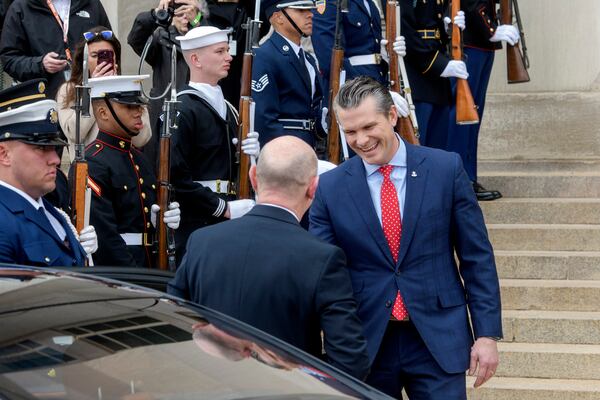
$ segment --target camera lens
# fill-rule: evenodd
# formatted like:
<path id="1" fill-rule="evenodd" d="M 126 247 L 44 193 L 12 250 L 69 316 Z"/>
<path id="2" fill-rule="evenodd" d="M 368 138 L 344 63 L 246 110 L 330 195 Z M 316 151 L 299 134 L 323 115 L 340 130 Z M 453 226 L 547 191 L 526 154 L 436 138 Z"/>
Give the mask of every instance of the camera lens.
<path id="1" fill-rule="evenodd" d="M 174 12 L 172 8 L 169 7 L 167 10 L 162 9 L 156 10 L 154 14 L 157 25 L 158 24 L 166 27 L 170 25 Z"/>

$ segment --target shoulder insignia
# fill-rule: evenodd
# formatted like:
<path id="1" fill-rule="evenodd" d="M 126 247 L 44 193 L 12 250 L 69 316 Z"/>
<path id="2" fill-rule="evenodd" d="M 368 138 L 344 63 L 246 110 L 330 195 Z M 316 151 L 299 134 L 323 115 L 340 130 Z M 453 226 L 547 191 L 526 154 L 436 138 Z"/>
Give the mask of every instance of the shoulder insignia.
<path id="1" fill-rule="evenodd" d="M 316 9 L 318 13 L 322 15 L 325 12 L 326 8 L 326 0 L 317 0 L 316 3 Z"/>
<path id="2" fill-rule="evenodd" d="M 88 175 L 87 181 L 88 187 L 90 187 L 93 192 L 99 197 L 103 197 L 101 195 L 101 187 L 89 176 Z"/>
<path id="3" fill-rule="evenodd" d="M 256 92 L 260 92 L 264 90 L 269 83 L 268 75 L 264 74 L 263 76 L 258 79 L 258 81 L 252 80 L 251 84 L 252 90 L 252 91 Z"/>

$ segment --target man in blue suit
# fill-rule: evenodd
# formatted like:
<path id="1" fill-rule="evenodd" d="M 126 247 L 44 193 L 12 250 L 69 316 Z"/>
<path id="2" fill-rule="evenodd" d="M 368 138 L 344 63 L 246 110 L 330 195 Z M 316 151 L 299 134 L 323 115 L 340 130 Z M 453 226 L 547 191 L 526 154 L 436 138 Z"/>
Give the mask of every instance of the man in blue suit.
<path id="1" fill-rule="evenodd" d="M 252 73 L 252 96 L 256 104 L 255 121 L 257 131 L 261 132 L 260 141 L 262 146 L 278 136 L 289 135 L 298 137 L 315 149 L 317 138 L 324 138 L 325 132 L 321 123 L 323 93 L 319 69 L 313 56 L 302 48 L 301 39 L 312 34 L 312 9 L 315 3 L 311 0 L 300 1 L 268 0 L 261 4 L 274 31 L 271 37 L 256 51 Z"/>
<path id="2" fill-rule="evenodd" d="M 45 80 L 34 80 L 10 88 L 0 92 L 0 128 L 3 133 L 0 139 L 0 216 L 3 226 L 0 230 L 0 262 L 39 266 L 83 266 L 86 252 L 76 237 L 72 227 L 64 216 L 42 197 L 54 190 L 56 183 L 57 166 L 61 163 L 55 148 L 66 145 L 58 136 L 58 121 L 55 100 L 45 99 Z M 91 252 L 97 247 L 95 233 L 93 233 Z"/>
<path id="3" fill-rule="evenodd" d="M 358 155 L 330 172 L 323 174 L 310 213 L 310 231 L 325 240 L 342 248 L 346 254 L 359 316 L 362 321 L 372 367 L 367 383 L 399 399 L 403 387 L 411 399 L 466 399 L 465 370 L 477 375 L 476 387 L 493 376 L 498 363 L 497 340 L 502 337 L 500 294 L 494 258 L 482 214 L 458 154 L 404 143 L 394 131 L 397 115 L 388 91 L 380 84 L 369 78 L 363 77 L 346 82 L 335 101 L 335 110 L 349 145 Z"/>

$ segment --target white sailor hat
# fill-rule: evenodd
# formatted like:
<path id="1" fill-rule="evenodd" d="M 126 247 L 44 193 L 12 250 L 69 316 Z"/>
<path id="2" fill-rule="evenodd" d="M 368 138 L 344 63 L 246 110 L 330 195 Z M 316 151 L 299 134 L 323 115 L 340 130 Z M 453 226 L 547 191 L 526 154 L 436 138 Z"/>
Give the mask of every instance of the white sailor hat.
<path id="1" fill-rule="evenodd" d="M 59 138 L 57 104 L 55 100 L 47 99 L 45 93 L 46 79 L 37 79 L 24 82 L 0 91 L 0 141 L 16 140 L 33 145 L 63 146 L 67 143 Z"/>
<path id="2" fill-rule="evenodd" d="M 125 104 L 134 104 L 143 105 L 149 101 L 143 96 L 141 86 L 141 81 L 148 78 L 150 75 L 113 75 L 89 79 L 88 83 L 91 88 L 90 98 L 95 99 L 104 98 Z"/>
<path id="3" fill-rule="evenodd" d="M 177 36 L 176 39 L 180 41 L 181 49 L 184 50 L 190 50 L 204 47 L 221 42 L 228 42 L 228 35 L 232 29 L 224 30 L 211 26 L 200 26 L 190 30 L 183 36 Z"/>
<path id="4" fill-rule="evenodd" d="M 275 12 L 285 8 L 302 9 L 312 9 L 316 8 L 315 1 L 311 0 L 266 0 L 262 2 L 262 6 L 268 19 Z"/>

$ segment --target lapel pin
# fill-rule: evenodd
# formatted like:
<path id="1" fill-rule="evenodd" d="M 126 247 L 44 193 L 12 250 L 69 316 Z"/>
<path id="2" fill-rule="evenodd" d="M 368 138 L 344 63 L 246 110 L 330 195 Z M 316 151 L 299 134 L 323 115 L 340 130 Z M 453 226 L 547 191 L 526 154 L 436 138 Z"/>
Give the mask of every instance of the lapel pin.
<path id="1" fill-rule="evenodd" d="M 285 51 L 289 51 L 289 46 L 287 45 L 285 45 L 281 48 Z"/>
<path id="2" fill-rule="evenodd" d="M 414 171 L 411 172 L 411 177 L 417 177 L 417 173 Z"/>

